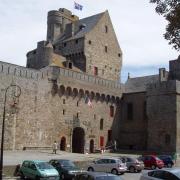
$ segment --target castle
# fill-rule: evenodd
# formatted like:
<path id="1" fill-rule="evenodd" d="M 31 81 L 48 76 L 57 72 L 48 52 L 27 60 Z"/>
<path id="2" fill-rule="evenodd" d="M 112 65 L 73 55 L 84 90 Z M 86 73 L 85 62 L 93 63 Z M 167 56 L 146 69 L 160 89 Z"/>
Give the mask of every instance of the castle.
<path id="1" fill-rule="evenodd" d="M 5 148 L 11 150 L 38 147 L 49 147 L 56 140 L 59 145 L 61 150 L 79 153 L 92 152 L 96 149 L 111 145 L 116 140 L 118 149 L 128 149 L 174 152 L 180 152 L 179 120 L 180 116 L 180 102 L 179 98 L 180 88 L 180 58 L 176 60 L 170 61 L 169 73 L 163 68 L 159 69 L 159 74 L 155 75 L 135 78 L 129 78 L 125 84 L 121 83 L 122 52 L 117 40 L 108 11 L 82 19 L 80 19 L 70 11 L 61 7 L 59 10 L 55 10 L 48 12 L 47 28 L 47 36 L 46 41 L 41 41 L 37 43 L 37 48 L 27 53 L 27 63 L 26 67 L 0 62 L 0 83 L 1 92 L 0 94 L 1 114 L 3 114 L 4 98 L 4 89 L 13 83 L 21 87 L 21 94 L 17 103 L 12 104 L 13 100 L 9 91 L 9 95 L 6 103 L 5 134 Z"/>

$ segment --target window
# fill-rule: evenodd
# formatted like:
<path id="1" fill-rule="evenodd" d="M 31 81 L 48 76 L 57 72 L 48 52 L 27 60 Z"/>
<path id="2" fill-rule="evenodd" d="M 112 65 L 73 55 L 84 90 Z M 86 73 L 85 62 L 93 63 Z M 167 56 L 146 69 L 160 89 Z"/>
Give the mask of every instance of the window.
<path id="1" fill-rule="evenodd" d="M 72 64 L 71 61 L 68 65 L 69 69 L 72 69 Z"/>
<path id="2" fill-rule="evenodd" d="M 77 113 L 76 117 L 79 118 L 79 113 Z"/>
<path id="3" fill-rule="evenodd" d="M 66 45 L 68 44 L 64 43 L 64 47 L 66 47 Z"/>
<path id="4" fill-rule="evenodd" d="M 118 53 L 118 57 L 121 57 L 121 55 L 122 54 Z"/>
<path id="5" fill-rule="evenodd" d="M 108 50 L 106 45 L 105 48 L 105 52 L 109 51 Z"/>
<path id="6" fill-rule="evenodd" d="M 74 42 L 77 44 L 78 44 L 78 39 Z"/>
<path id="7" fill-rule="evenodd" d="M 171 138 L 169 134 L 166 134 L 165 137 L 165 144 L 168 145 L 170 144 L 171 140 Z"/>
<path id="8" fill-rule="evenodd" d="M 133 104 L 132 103 L 128 103 L 127 106 L 127 119 L 129 120 L 133 120 Z"/>
<path id="9" fill-rule="evenodd" d="M 105 33 L 108 33 L 108 26 L 105 26 Z"/>
<path id="10" fill-rule="evenodd" d="M 114 106 L 110 106 L 110 117 L 114 117 Z"/>
<path id="11" fill-rule="evenodd" d="M 77 101 L 77 108 L 79 105 L 79 101 Z"/>
<path id="12" fill-rule="evenodd" d="M 94 67 L 94 75 L 98 75 L 98 68 L 96 67 Z"/>
<path id="13" fill-rule="evenodd" d="M 88 42 L 91 46 L 92 42 L 90 39 Z"/>
<path id="14" fill-rule="evenodd" d="M 63 109 L 63 115 L 65 115 L 65 109 Z"/>
<path id="15" fill-rule="evenodd" d="M 65 104 L 65 99 L 63 99 L 63 104 Z"/>
<path id="16" fill-rule="evenodd" d="M 96 119 L 96 114 L 94 114 L 94 119 Z"/>
<path id="17" fill-rule="evenodd" d="M 101 119 L 100 120 L 100 130 L 103 130 L 103 124 L 104 122 L 103 121 L 105 120 Z"/>

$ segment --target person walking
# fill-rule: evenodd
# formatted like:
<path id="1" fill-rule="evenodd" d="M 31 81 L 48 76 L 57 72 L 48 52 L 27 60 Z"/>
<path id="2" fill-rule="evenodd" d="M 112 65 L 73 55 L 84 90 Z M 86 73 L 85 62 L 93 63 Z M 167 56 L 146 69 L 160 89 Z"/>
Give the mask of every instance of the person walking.
<path id="1" fill-rule="evenodd" d="M 53 152 L 55 155 L 58 148 L 57 142 L 55 141 L 54 140 L 53 147 Z"/>

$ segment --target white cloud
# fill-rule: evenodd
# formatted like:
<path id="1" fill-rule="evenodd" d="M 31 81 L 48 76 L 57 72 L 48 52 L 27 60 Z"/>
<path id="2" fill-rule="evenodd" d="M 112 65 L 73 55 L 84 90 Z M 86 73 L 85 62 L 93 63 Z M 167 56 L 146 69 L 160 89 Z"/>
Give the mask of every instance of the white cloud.
<path id="1" fill-rule="evenodd" d="M 167 41 L 163 39 L 163 34 L 165 31 L 165 27 L 166 23 L 163 17 L 156 14 L 154 10 L 154 6 L 147 1 L 149 0 L 135 0 L 131 1 L 117 0 L 76 0 L 76 1 L 84 6 L 83 12 L 80 12 L 73 10 L 73 2 L 75 1 L 69 0 L 64 1 L 58 0 L 30 0 L 26 1 L 22 0 L 0 0 L 0 22 L 1 26 L 0 31 L 0 36 L 1 40 L 0 47 L 0 60 L 15 64 L 24 65 L 26 64 L 26 52 L 35 48 L 37 42 L 46 39 L 46 32 L 47 12 L 50 10 L 58 9 L 63 7 L 71 10 L 81 18 L 95 14 L 104 11 L 108 9 L 121 47 L 123 51 L 123 64 L 126 66 L 139 66 L 141 65 L 150 66 L 158 64 L 167 64 L 169 59 L 177 59 L 178 53 L 169 46 Z"/>

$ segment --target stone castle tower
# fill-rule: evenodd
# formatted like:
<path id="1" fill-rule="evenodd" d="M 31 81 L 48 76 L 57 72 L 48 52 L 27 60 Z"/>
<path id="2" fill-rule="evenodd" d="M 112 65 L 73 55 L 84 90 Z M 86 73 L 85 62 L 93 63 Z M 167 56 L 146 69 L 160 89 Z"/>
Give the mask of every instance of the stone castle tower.
<path id="1" fill-rule="evenodd" d="M 59 144 L 61 150 L 84 153 L 85 151 L 92 152 L 106 146 L 118 137 L 118 117 L 119 112 L 118 108 L 123 89 L 119 76 L 121 71 L 122 59 L 122 52 L 120 48 L 109 16 L 108 11 L 79 20 L 79 18 L 66 9 L 61 9 L 48 12 L 47 31 L 47 37 L 46 41 L 41 41 L 37 43 L 37 48 L 27 53 L 27 68 L 1 62 L 1 80 L 5 83 L 1 83 L 1 88 L 7 87 L 12 82 L 18 84 L 21 88 L 21 95 L 19 99 L 18 107 L 15 112 L 7 105 L 9 115 L 6 121 L 6 149 L 18 149 L 36 147 L 50 147 L 55 139 Z"/>
<path id="2" fill-rule="evenodd" d="M 57 11 L 51 11 L 48 13 L 47 32 L 47 40 L 39 42 L 37 48 L 27 54 L 27 67 L 30 68 L 40 69 L 49 65 L 55 62 L 56 63 L 61 64 L 61 67 L 68 68 L 76 71 L 83 72 L 90 75 L 94 75 L 102 78 L 119 82 L 122 63 L 122 52 L 119 46 L 112 24 L 109 15 L 107 11 L 96 15 L 79 20 L 79 18 L 66 9 L 60 9 Z"/>

